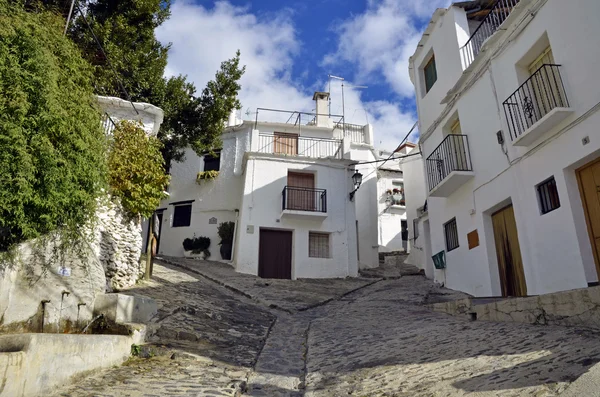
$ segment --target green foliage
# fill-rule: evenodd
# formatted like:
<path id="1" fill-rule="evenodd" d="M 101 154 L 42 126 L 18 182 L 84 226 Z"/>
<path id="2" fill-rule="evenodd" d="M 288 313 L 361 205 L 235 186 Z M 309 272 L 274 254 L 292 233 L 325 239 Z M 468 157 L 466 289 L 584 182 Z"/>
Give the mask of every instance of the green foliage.
<path id="1" fill-rule="evenodd" d="M 131 356 L 137 357 L 140 356 L 141 350 L 141 346 L 137 344 L 132 344 L 131 347 Z"/>
<path id="2" fill-rule="evenodd" d="M 230 243 L 233 241 L 234 233 L 234 222 L 223 222 L 218 225 L 218 234 L 221 240 L 220 244 L 225 243 Z"/>
<path id="3" fill-rule="evenodd" d="M 199 185 L 204 180 L 212 180 L 216 178 L 219 174 L 219 171 L 214 170 L 210 170 L 208 171 L 202 171 L 197 174 L 196 180 Z"/>
<path id="4" fill-rule="evenodd" d="M 138 124 L 127 121 L 119 122 L 113 133 L 114 140 L 108 157 L 109 173 L 109 183 L 112 194 L 120 198 L 124 208 L 132 214 L 149 218 L 165 196 L 164 192 L 170 178 L 165 174 L 163 166 L 164 162 L 160 152 L 161 144 L 157 138 L 147 136 L 145 132 Z"/>
<path id="5" fill-rule="evenodd" d="M 88 221 L 94 212 L 96 199 L 106 181 L 105 139 L 91 84 L 91 71 L 75 46 L 62 35 L 64 20 L 49 12 L 27 13 L 15 2 L 0 0 L 0 170 L 0 251 L 6 250 L 18 243 L 50 232 L 58 227 L 74 230 Z"/>
<path id="6" fill-rule="evenodd" d="M 210 256 L 210 252 L 208 250 L 211 242 L 210 238 L 202 236 L 198 237 L 193 237 L 184 239 L 183 243 L 183 247 L 185 251 L 190 251 L 195 254 L 205 253 L 206 257 Z"/>

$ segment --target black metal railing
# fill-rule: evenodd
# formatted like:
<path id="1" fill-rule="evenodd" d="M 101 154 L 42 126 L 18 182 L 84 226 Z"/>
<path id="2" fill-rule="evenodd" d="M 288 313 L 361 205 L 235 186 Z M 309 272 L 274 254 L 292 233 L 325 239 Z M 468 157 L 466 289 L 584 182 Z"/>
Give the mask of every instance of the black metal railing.
<path id="1" fill-rule="evenodd" d="M 453 171 L 472 171 L 472 166 L 468 142 L 468 137 L 465 135 L 451 134 L 446 137 L 427 159 L 426 166 L 429 190 L 431 191 L 436 186 Z"/>
<path id="2" fill-rule="evenodd" d="M 285 186 L 282 192 L 282 210 L 291 210 L 317 212 L 326 213 L 327 211 L 327 193 L 325 189 L 303 188 L 304 187 Z"/>
<path id="3" fill-rule="evenodd" d="M 505 113 L 510 132 L 511 140 L 515 140 L 520 136 L 529 128 L 556 107 L 569 107 L 568 101 L 560 72 L 560 65 L 550 64 L 544 64 L 535 72 L 510 96 L 503 103 Z"/>
<path id="4" fill-rule="evenodd" d="M 465 68 L 471 64 L 479 53 L 483 44 L 488 38 L 494 34 L 511 13 L 513 8 L 521 1 L 519 0 L 497 0 L 490 10 L 486 17 L 482 21 L 464 46 L 460 50 L 461 57 Z"/>
<path id="5" fill-rule="evenodd" d="M 295 126 L 299 129 L 304 126 L 316 126 L 317 122 L 317 117 L 329 118 L 334 121 L 334 125 L 344 122 L 344 117 L 341 115 L 337 115 L 321 114 L 297 111 L 291 111 L 275 109 L 261 108 L 257 108 L 254 129 L 258 129 L 258 122 L 266 122 L 284 124 L 289 124 Z"/>
<path id="6" fill-rule="evenodd" d="M 102 127 L 106 135 L 111 135 L 114 130 L 117 126 L 108 113 L 104 113 L 101 118 L 101 121 Z"/>
<path id="7" fill-rule="evenodd" d="M 303 137 L 296 134 L 276 134 L 259 134 L 259 143 L 258 152 L 263 153 L 269 153 L 303 157 L 318 158 L 328 158 L 343 159 L 342 141 L 337 139 L 331 139 L 311 137 Z"/>

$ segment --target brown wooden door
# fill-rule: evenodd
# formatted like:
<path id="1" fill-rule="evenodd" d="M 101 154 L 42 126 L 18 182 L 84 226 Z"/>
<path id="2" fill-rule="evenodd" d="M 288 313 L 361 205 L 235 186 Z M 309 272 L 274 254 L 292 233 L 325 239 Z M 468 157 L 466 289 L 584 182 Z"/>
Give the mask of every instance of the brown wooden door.
<path id="1" fill-rule="evenodd" d="M 287 184 L 288 188 L 287 195 L 287 209 L 303 210 L 308 211 L 315 211 L 317 202 L 315 197 L 316 193 L 314 190 L 315 185 L 314 178 L 314 174 L 308 173 L 288 172 L 288 179 Z"/>
<path id="2" fill-rule="evenodd" d="M 291 279 L 292 253 L 292 231 L 270 230 L 261 229 L 259 239 L 259 277 L 265 278 L 286 279 Z"/>
<path id="3" fill-rule="evenodd" d="M 298 155 L 298 134 L 288 133 L 274 132 L 274 144 L 273 142 L 274 153 L 292 155 Z"/>
<path id="4" fill-rule="evenodd" d="M 499 272 L 502 292 L 502 296 L 527 296 L 527 291 L 516 224 L 513 207 L 511 205 L 493 214 L 492 218 Z"/>
<path id="5" fill-rule="evenodd" d="M 578 170 L 578 178 L 581 196 L 584 209 L 589 236 L 598 275 L 600 276 L 600 158 Z"/>

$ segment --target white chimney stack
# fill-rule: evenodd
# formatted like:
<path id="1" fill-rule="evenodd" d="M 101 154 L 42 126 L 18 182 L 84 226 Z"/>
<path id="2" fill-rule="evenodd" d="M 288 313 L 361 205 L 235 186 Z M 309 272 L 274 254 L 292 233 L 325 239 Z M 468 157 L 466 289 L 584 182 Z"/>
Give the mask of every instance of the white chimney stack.
<path id="1" fill-rule="evenodd" d="M 328 102 L 330 94 L 327 92 L 315 92 L 312 99 L 316 101 L 316 125 L 320 127 L 331 127 L 330 123 L 329 114 L 329 102 Z"/>

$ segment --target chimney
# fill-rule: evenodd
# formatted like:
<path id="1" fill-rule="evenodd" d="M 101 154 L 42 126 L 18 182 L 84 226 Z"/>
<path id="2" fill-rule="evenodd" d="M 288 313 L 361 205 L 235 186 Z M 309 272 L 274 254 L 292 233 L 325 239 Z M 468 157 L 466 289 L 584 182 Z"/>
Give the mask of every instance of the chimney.
<path id="1" fill-rule="evenodd" d="M 314 92 L 313 99 L 316 103 L 316 125 L 320 127 L 330 127 L 329 110 L 328 102 L 330 94 L 327 92 Z"/>

